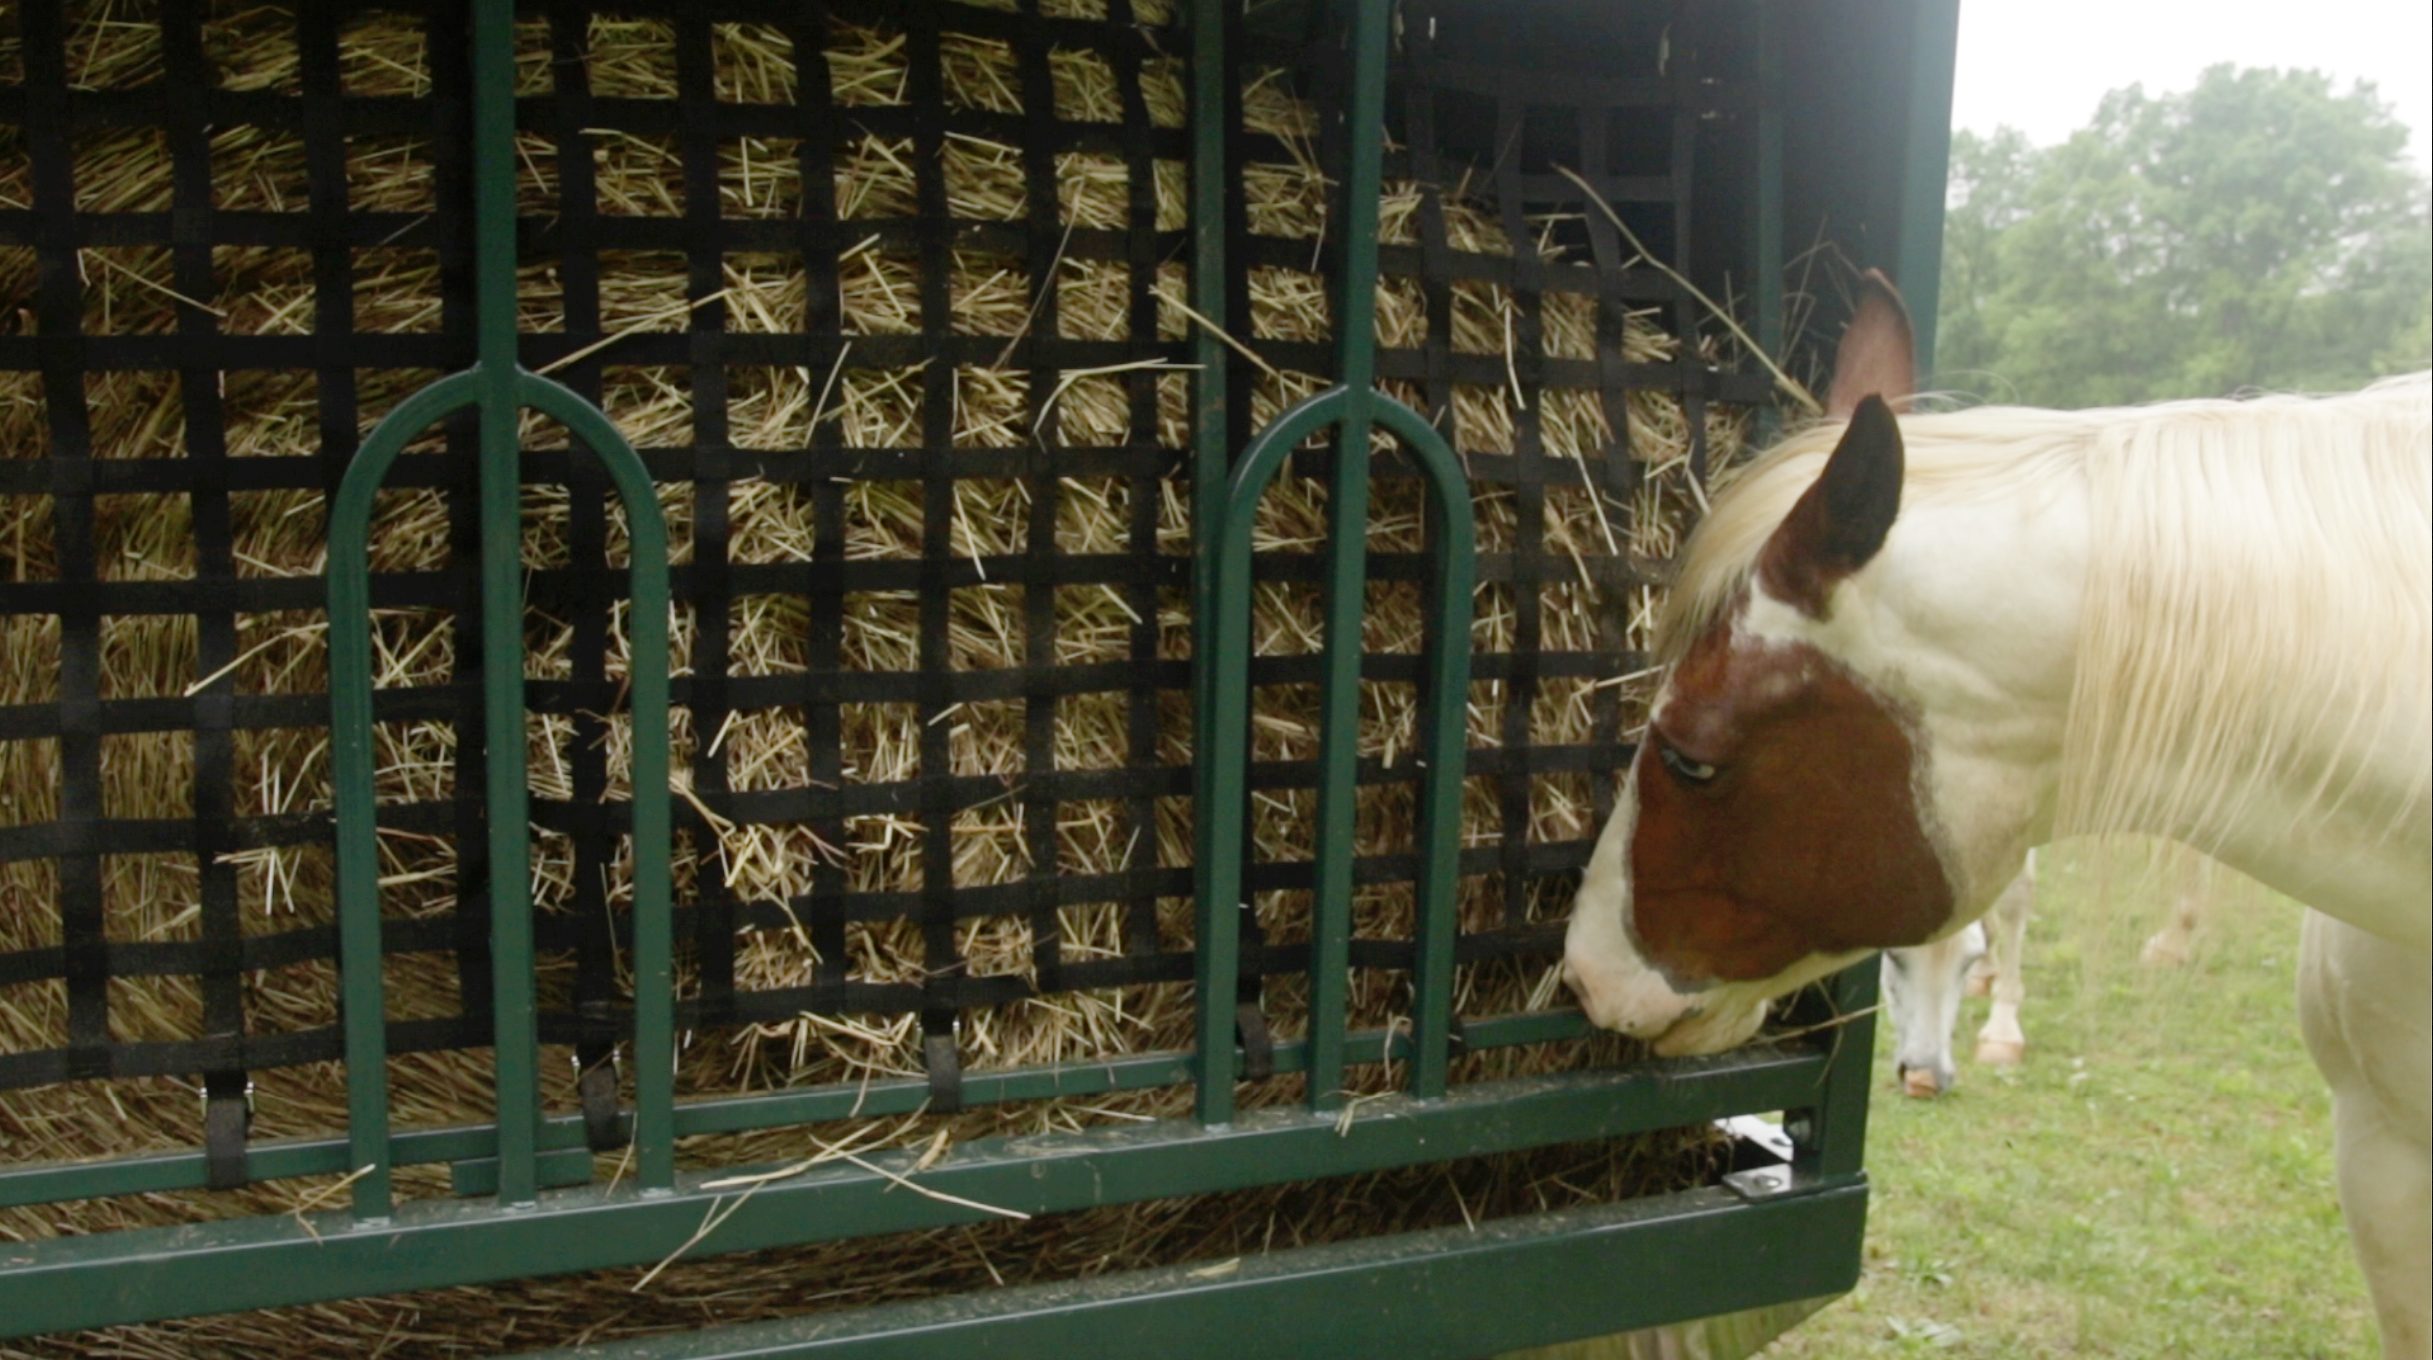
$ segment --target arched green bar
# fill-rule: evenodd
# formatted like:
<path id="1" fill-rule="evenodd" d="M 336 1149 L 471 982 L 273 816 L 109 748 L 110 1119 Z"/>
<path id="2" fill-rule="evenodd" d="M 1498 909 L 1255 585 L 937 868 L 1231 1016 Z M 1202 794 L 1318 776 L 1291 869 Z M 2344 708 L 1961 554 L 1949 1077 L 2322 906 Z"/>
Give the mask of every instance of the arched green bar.
<path id="1" fill-rule="evenodd" d="M 1205 1123 L 1227 1123 L 1233 1112 L 1234 1022 L 1248 754 L 1252 528 L 1255 506 L 1293 448 L 1331 425 L 1351 439 L 1353 392 L 1339 385 L 1314 395 L 1285 412 L 1251 444 L 1230 480 L 1215 561 L 1212 679 L 1205 722 L 1210 744 L 1200 757 L 1196 823 L 1200 894 L 1197 944 L 1201 1078 L 1197 1116 Z M 1361 406 L 1412 450 L 1429 482 L 1433 645 L 1428 670 L 1424 748 L 1427 762 L 1420 802 L 1422 869 L 1418 887 L 1412 1084 L 1423 1096 L 1443 1093 L 1450 1019 L 1462 770 L 1465 757 L 1471 596 L 1475 578 L 1475 537 L 1466 475 L 1448 445 L 1417 411 L 1373 391 Z M 1340 782 L 1330 777 L 1321 792 L 1322 826 L 1331 802 L 1348 814 L 1354 771 L 1346 761 Z M 1331 1021 L 1340 1041 L 1343 1015 L 1322 1015 L 1312 979 L 1312 1095 L 1319 1094 L 1315 1051 L 1321 1026 Z M 1345 647 L 1355 667 L 1360 649 L 1357 626 L 1345 633 L 1329 623 L 1328 652 Z M 1334 497 L 1340 499 L 1347 470 L 1340 459 Z M 1350 854 L 1346 843 L 1339 866 L 1348 885 Z M 1340 749 L 1349 754 L 1357 716 Z M 1365 452 L 1365 422 L 1357 422 Z M 1313 947 L 1313 973 L 1322 965 Z"/>
<path id="2" fill-rule="evenodd" d="M 1198 1118 L 1209 1125 L 1230 1122 L 1233 1113 L 1234 1043 L 1247 765 L 1251 513 L 1233 506 L 1254 506 L 1291 449 L 1338 419 L 1349 393 L 1339 386 L 1316 394 L 1284 412 L 1249 448 L 1228 483 L 1225 507 L 1202 511 L 1217 520 L 1216 541 L 1209 565 L 1213 580 L 1201 594 L 1213 622 L 1203 621 L 1203 635 L 1213 633 L 1212 655 L 1203 661 L 1207 684 L 1198 698 L 1206 746 L 1196 753 L 1195 860 L 1199 872 L 1196 944 L 1199 1056 Z"/>
<path id="3" fill-rule="evenodd" d="M 1389 11 L 1383 0 L 1362 0 L 1351 9 L 1351 75 L 1336 327 L 1337 385 L 1294 406 L 1251 443 L 1228 481 L 1222 506 L 1206 504 L 1212 459 L 1202 456 L 1200 577 L 1194 605 L 1202 612 L 1197 723 L 1201 764 L 1198 802 L 1200 1119 L 1217 1124 L 1231 1119 L 1247 746 L 1251 524 L 1257 502 L 1290 450 L 1330 425 L 1337 433 L 1326 574 L 1326 650 L 1322 661 L 1320 779 L 1314 858 L 1306 1054 L 1308 1104 L 1317 1111 L 1336 1107 L 1343 1098 L 1356 837 L 1361 637 L 1365 599 L 1370 427 L 1380 422 L 1412 448 L 1431 484 L 1432 621 L 1436 632 L 1427 701 L 1420 839 L 1425 848 L 1418 889 L 1411 1084 L 1422 1095 L 1445 1089 L 1468 669 L 1468 634 L 1475 556 L 1467 477 L 1440 436 L 1415 411 L 1373 390 L 1377 218 Z M 1210 93 L 1194 112 L 1206 125 L 1223 107 Z M 1222 156 L 1222 142 L 1202 145 L 1202 157 Z M 1204 251 L 1194 266 L 1204 270 L 1215 256 Z"/>
<path id="4" fill-rule="evenodd" d="M 1414 1047 L 1408 1079 L 1413 1094 L 1426 1099 L 1445 1095 L 1448 1083 L 1449 1039 L 1453 1018 L 1453 966 L 1458 934 L 1458 899 L 1462 788 L 1466 762 L 1472 609 L 1476 577 L 1475 523 L 1466 470 L 1438 431 L 1409 406 L 1380 394 L 1372 405 L 1375 416 L 1419 461 L 1429 480 L 1429 616 L 1433 621 L 1420 718 L 1425 765 L 1417 808 L 1421 867 L 1415 890 Z"/>
<path id="5" fill-rule="evenodd" d="M 370 519 L 381 483 L 407 441 L 442 417 L 479 400 L 477 375 L 469 370 L 440 379 L 412 394 L 379 423 L 351 460 L 329 514 L 327 586 L 337 909 L 340 933 L 341 972 L 354 1210 L 359 1219 L 385 1219 L 391 1208 L 384 1003 L 375 816 L 368 540 Z"/>
<path id="6" fill-rule="evenodd" d="M 565 423 L 603 463 L 626 511 L 630 540 L 630 691 L 633 869 L 634 1033 L 636 1112 L 633 1134 L 640 1183 L 645 1192 L 668 1192 L 674 1185 L 673 1067 L 674 1061 L 668 703 L 669 576 L 666 528 L 647 469 L 611 420 L 595 406 L 559 383 L 525 371 L 519 375 L 519 400 Z"/>
<path id="7" fill-rule="evenodd" d="M 328 533 L 333 774 L 337 844 L 336 866 L 349 1097 L 351 1158 L 360 1175 L 353 1187 L 355 1213 L 363 1219 L 385 1218 L 391 1208 L 375 807 L 368 549 L 369 523 L 380 486 L 406 442 L 447 414 L 483 402 L 485 374 L 466 369 L 414 393 L 379 424 L 351 462 L 332 508 Z M 515 398 L 566 424 L 602 461 L 627 511 L 631 542 L 633 782 L 636 1118 L 639 1182 L 646 1192 L 673 1188 L 673 1008 L 668 715 L 668 573 L 665 523 L 645 466 L 604 413 L 561 384 L 517 369 Z M 522 652 L 519 634 L 509 639 L 516 657 Z"/>
<path id="8" fill-rule="evenodd" d="M 477 361 L 410 397 L 375 429 L 343 478 L 329 528 L 333 749 L 351 1150 L 359 1174 L 353 1197 L 358 1218 L 385 1218 L 391 1207 L 372 741 L 368 543 L 370 515 L 381 482 L 408 438 L 450 412 L 477 404 L 481 412 L 479 488 L 487 836 L 490 864 L 498 1200 L 526 1205 L 537 1199 L 540 1108 L 524 730 L 518 411 L 527 404 L 565 423 L 601 458 L 627 510 L 632 542 L 636 1016 L 636 1137 L 645 1193 L 673 1188 L 673 1016 L 669 862 L 667 691 L 668 575 L 665 526 L 645 467 L 606 416 L 568 388 L 526 371 L 517 363 L 513 157 L 513 7 L 509 0 L 479 0 L 471 12 Z"/>

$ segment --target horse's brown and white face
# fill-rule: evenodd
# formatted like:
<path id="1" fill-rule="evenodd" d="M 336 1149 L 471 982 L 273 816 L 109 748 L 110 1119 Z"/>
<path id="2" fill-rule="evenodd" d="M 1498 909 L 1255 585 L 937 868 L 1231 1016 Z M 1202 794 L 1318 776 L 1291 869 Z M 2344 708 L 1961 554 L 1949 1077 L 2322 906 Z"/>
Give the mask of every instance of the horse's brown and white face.
<path id="1" fill-rule="evenodd" d="M 1835 463 L 1769 542 L 1749 589 L 1690 645 L 1660 691 L 1616 814 L 1599 842 L 1575 904 L 1565 972 L 1594 1020 L 1682 1052 L 1728 1047 L 1755 1031 L 1767 998 L 1844 966 L 1876 948 L 1927 940 L 1952 917 L 1954 894 L 1920 797 L 1925 787 L 1921 734 L 1912 716 L 1800 632 L 1799 619 L 1821 617 L 1833 584 L 1871 557 L 1898 503 L 1898 432 L 1888 408 L 1873 398 L 1858 409 Z M 1871 530 L 1826 522 L 1836 493 L 1880 522 Z M 1855 471 L 1880 475 L 1889 467 L 1889 486 L 1837 485 L 1833 478 Z"/>
<path id="2" fill-rule="evenodd" d="M 1935 730 L 1907 692 L 1883 683 L 1853 658 L 1872 656 L 1876 615 L 1855 597 L 1900 512 L 1903 458 L 1900 430 L 1881 394 L 1906 395 L 1908 332 L 1897 298 L 1886 285 L 1864 305 L 1843 348 L 1833 407 L 1850 420 L 1824 471 L 1769 536 L 1740 595 L 1686 647 L 1658 692 L 1645 736 L 1575 898 L 1564 975 L 1595 1023 L 1654 1040 L 1660 1053 L 1712 1052 L 1746 1040 L 1761 1024 L 1767 1000 L 1888 946 L 1917 944 L 1959 929 L 1979 909 L 1975 851 L 2013 837 L 2020 819 L 2004 808 L 1991 835 L 1973 814 L 1961 817 L 1968 853 L 1954 853 L 1944 816 L 1953 780 L 1937 778 Z M 2019 798 L 1966 799 L 1987 809 Z M 1961 783 L 1975 780 L 1963 757 Z"/>

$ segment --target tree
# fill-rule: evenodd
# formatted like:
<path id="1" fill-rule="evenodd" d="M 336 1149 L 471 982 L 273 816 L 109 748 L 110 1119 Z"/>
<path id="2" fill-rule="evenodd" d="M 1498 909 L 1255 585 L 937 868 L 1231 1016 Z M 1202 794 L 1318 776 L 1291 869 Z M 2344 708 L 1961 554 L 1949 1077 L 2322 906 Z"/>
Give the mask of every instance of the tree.
<path id="1" fill-rule="evenodd" d="M 2367 84 L 2341 94 L 2318 72 L 2213 67 L 2190 92 L 2150 97 L 2138 85 L 2106 95 L 2092 124 L 2055 148 L 2032 148 L 2016 130 L 1954 136 L 1938 346 L 1941 385 L 1997 400 L 2066 407 L 2228 394 L 2242 389 L 2341 390 L 2433 360 L 2433 225 L 2425 178 L 2403 159 L 2407 131 Z"/>

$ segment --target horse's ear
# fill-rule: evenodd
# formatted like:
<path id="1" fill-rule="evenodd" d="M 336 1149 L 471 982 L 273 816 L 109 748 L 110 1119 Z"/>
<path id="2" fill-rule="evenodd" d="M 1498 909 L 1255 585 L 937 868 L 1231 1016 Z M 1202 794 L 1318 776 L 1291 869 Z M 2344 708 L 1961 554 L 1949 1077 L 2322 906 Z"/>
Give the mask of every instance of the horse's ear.
<path id="1" fill-rule="evenodd" d="M 1850 417 L 1862 399 L 1873 394 L 1898 405 L 1915 392 L 1915 341 L 1907 308 L 1897 289 L 1879 270 L 1869 269 L 1861 276 L 1858 302 L 1838 347 L 1827 405 L 1828 416 Z"/>
<path id="2" fill-rule="evenodd" d="M 1904 469 L 1904 452 L 1898 425 L 1884 398 L 1871 394 L 1858 401 L 1848 426 L 1818 480 L 1804 493 L 1768 541 L 1759 559 L 1758 576 L 1768 593 L 1818 620 L 1825 618 L 1831 586 L 1865 565 L 1880 549 L 1898 513 Z"/>

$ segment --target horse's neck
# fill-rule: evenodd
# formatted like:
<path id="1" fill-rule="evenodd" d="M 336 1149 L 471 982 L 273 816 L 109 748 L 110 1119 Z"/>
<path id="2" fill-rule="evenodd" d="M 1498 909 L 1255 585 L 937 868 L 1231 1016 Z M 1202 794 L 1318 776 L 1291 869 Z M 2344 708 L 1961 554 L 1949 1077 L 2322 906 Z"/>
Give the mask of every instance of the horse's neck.
<path id="1" fill-rule="evenodd" d="M 2092 460 L 2089 574 L 2062 787 L 2064 829 L 2147 832 L 2191 844 L 2325 913 L 2422 951 L 2433 936 L 2433 777 L 2433 656 L 2422 583 L 2432 571 L 2421 393 L 2412 429 L 2373 404 L 2286 405 L 2239 413 L 2254 423 L 2214 422 L 2236 438 L 2194 430 Z"/>
<path id="2" fill-rule="evenodd" d="M 2368 932 L 2422 951 L 2433 949 L 2433 825 L 2420 794 L 2411 811 L 2398 805 L 2409 799 L 2413 782 L 2384 762 L 2367 759 L 2351 764 L 2357 777 L 2346 796 L 2327 809 L 2316 805 L 2313 781 L 2267 784 L 2238 814 L 2212 826 L 2143 828 L 2195 846 L 2283 894 Z"/>
<path id="3" fill-rule="evenodd" d="M 2017 870 L 2024 847 L 2051 838 L 2083 631 L 2093 525 L 2084 489 L 2065 487 L 2035 501 L 1920 505 L 1896 524 L 1892 544 L 1850 599 L 1857 607 L 1827 623 L 1831 649 L 1920 715 L 1931 744 L 1933 804 L 1949 820 L 1937 830 L 1965 894 L 1987 902 Z M 2249 796 L 2198 825 L 2151 820 L 2111 828 L 2185 841 L 2304 903 L 2387 938 L 2425 949 L 2433 916 L 2433 835 L 2424 804 L 2425 725 L 2402 731 L 2352 729 L 2324 744 L 2313 763 L 2282 764 Z M 2097 773 L 2117 780 L 2169 779 L 2170 773 L 2113 766 Z"/>

